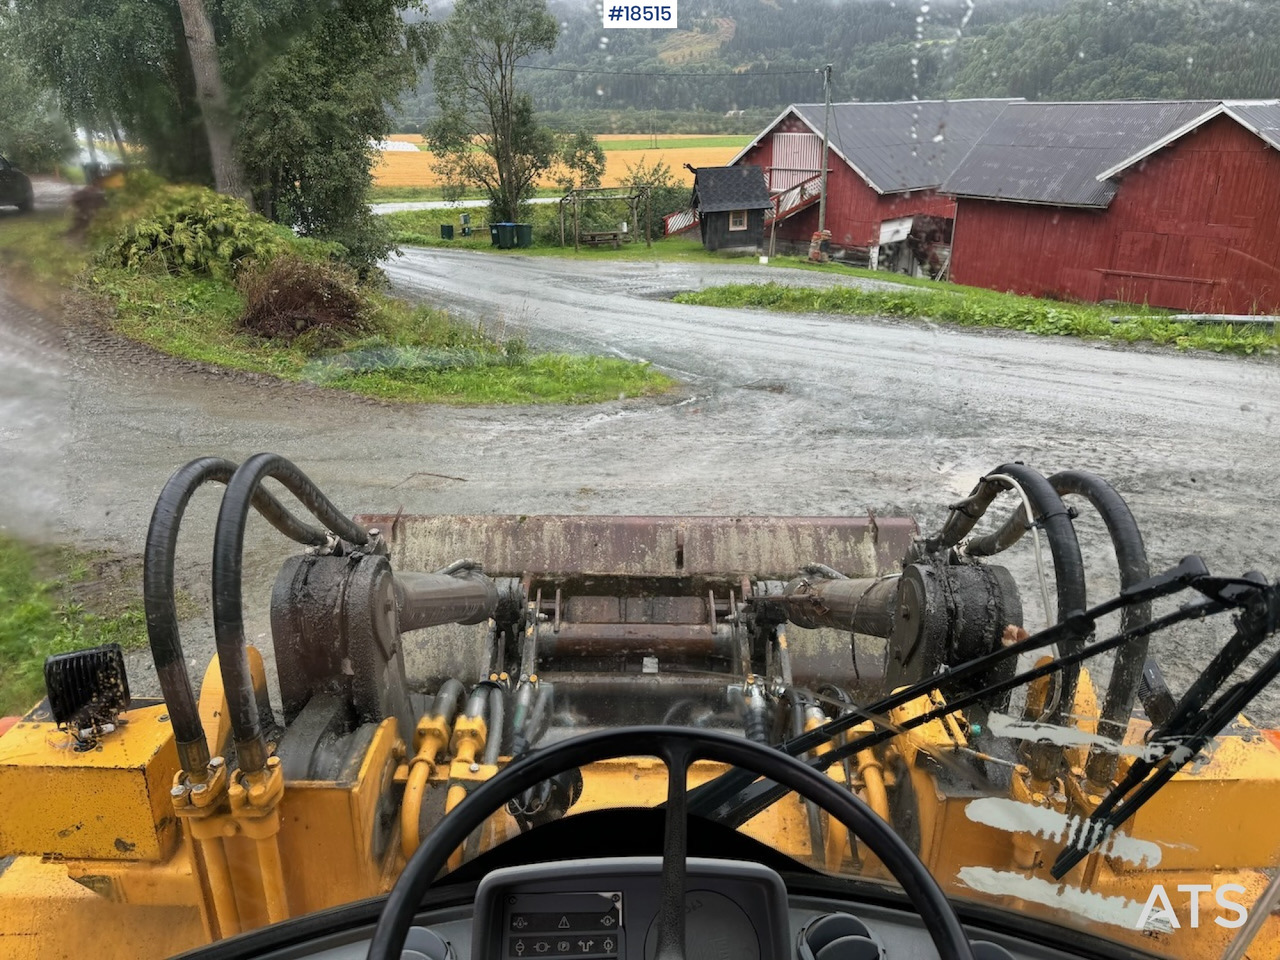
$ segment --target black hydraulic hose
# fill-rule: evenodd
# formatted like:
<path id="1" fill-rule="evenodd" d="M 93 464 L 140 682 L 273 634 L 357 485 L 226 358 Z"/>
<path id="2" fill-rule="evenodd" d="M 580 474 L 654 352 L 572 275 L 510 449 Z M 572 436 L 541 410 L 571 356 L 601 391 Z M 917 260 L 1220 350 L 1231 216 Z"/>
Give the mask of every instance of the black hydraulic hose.
<path id="1" fill-rule="evenodd" d="M 217 521 L 213 560 L 213 600 L 215 640 L 240 768 L 245 773 L 254 773 L 266 766 L 267 755 L 258 705 L 253 692 L 244 632 L 241 580 L 244 538 L 249 507 L 263 480 L 270 477 L 279 481 L 329 530 L 346 540 L 360 545 L 368 542 L 368 534 L 340 512 L 303 472 L 287 460 L 275 454 L 264 453 L 252 456 L 236 470 L 227 485 Z"/>
<path id="2" fill-rule="evenodd" d="M 997 468 L 992 474 L 1009 476 L 1020 485 L 1045 532 L 1049 542 L 1057 590 L 1057 620 L 1064 623 L 1072 614 L 1086 610 L 1086 591 L 1082 556 L 1070 515 L 1060 495 L 1042 474 L 1022 464 L 1008 463 Z M 1056 723 L 1072 711 L 1079 670 L 1078 664 L 1073 664 L 1063 672 L 1061 690 L 1057 705 L 1048 721 Z M 982 556 L 995 552 L 999 532 L 970 542 L 965 551 L 971 555 Z M 1080 649 L 1084 641 L 1078 638 L 1063 640 L 1063 652 L 1070 654 Z"/>
<path id="3" fill-rule="evenodd" d="M 174 593 L 174 561 L 179 530 L 187 505 L 198 488 L 209 482 L 227 483 L 238 467 L 234 462 L 215 456 L 192 460 L 173 474 L 158 497 L 148 528 L 144 557 L 144 609 L 153 659 L 174 732 L 182 770 L 198 782 L 203 781 L 210 755 L 181 644 Z M 326 540 L 324 532 L 301 523 L 267 491 L 259 489 L 252 498 L 252 506 L 284 535 L 301 543 L 320 544 Z"/>
<path id="4" fill-rule="evenodd" d="M 491 688 L 488 704 L 487 737 L 483 757 L 483 762 L 488 765 L 496 764 L 500 754 L 504 736 L 506 690 L 496 685 Z"/>
<path id="5" fill-rule="evenodd" d="M 432 706 L 433 715 L 443 718 L 446 727 L 451 727 L 465 698 L 465 688 L 461 681 L 455 678 L 450 678 L 445 681 L 436 692 Z"/>
<path id="6" fill-rule="evenodd" d="M 1105 524 L 1116 554 L 1122 590 L 1148 578 L 1150 574 L 1149 561 L 1140 530 L 1127 504 L 1117 491 L 1101 478 L 1088 472 L 1069 470 L 1052 475 L 1048 480 L 1059 494 L 1082 496 L 1095 508 Z M 1099 734 L 1119 741 L 1125 734 L 1142 677 L 1150 638 L 1144 635 L 1117 651 L 1100 715 Z M 1095 749 L 1088 765 L 1090 778 L 1097 782 L 1109 781 L 1116 767 L 1116 755 Z M 1127 630 L 1147 624 L 1151 618 L 1151 602 L 1125 607 L 1121 615 L 1121 630 Z"/>

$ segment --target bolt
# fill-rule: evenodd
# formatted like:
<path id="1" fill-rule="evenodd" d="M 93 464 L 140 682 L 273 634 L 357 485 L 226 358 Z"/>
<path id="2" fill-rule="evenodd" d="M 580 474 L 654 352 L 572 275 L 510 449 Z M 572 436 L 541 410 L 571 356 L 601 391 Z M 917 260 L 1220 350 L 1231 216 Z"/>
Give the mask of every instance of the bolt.
<path id="1" fill-rule="evenodd" d="M 269 770 L 274 770 L 280 767 L 281 761 L 279 757 L 273 755 L 267 759 L 266 764 Z"/>
<path id="2" fill-rule="evenodd" d="M 170 716 L 166 713 L 159 716 L 158 718 L 158 722 L 168 722 Z"/>
<path id="3" fill-rule="evenodd" d="M 369 528 L 368 534 L 370 538 L 375 538 L 380 536 L 380 532 L 379 528 Z"/>
<path id="4" fill-rule="evenodd" d="M 197 783 L 192 786 L 191 791 L 194 794 L 203 794 L 209 789 L 206 783 Z"/>
<path id="5" fill-rule="evenodd" d="M 225 764 L 225 759 L 221 756 L 216 756 L 211 758 L 208 764 L 209 771 L 216 771 L 222 768 Z"/>
<path id="6" fill-rule="evenodd" d="M 478 772 L 479 768 L 479 764 L 474 762 L 470 765 L 469 770 L 473 773 Z"/>
<path id="7" fill-rule="evenodd" d="M 176 799 L 180 799 L 185 798 L 188 789 L 182 785 L 174 785 L 171 789 L 171 796 Z"/>

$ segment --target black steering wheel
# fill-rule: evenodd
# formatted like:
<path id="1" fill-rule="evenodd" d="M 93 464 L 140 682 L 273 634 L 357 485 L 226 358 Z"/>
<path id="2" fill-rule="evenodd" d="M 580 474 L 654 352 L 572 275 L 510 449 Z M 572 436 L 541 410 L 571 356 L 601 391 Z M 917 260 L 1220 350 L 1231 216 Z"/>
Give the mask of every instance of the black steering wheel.
<path id="1" fill-rule="evenodd" d="M 526 790 L 562 772 L 604 760 L 630 756 L 657 756 L 667 765 L 669 783 L 662 874 L 661 914 L 658 956 L 683 957 L 687 817 L 686 812 L 687 769 L 694 761 L 705 759 L 727 764 L 764 776 L 815 803 L 841 822 L 879 858 L 916 908 L 942 960 L 975 960 L 972 950 L 955 911 L 928 870 L 906 843 L 864 802 L 824 774 L 772 746 L 718 732 L 655 726 L 637 726 L 588 734 L 551 745 L 513 763 L 476 789 L 435 827 L 410 859 L 387 899 L 375 929 L 368 953 L 369 960 L 398 960 L 424 895 L 455 849 L 494 813 Z"/>

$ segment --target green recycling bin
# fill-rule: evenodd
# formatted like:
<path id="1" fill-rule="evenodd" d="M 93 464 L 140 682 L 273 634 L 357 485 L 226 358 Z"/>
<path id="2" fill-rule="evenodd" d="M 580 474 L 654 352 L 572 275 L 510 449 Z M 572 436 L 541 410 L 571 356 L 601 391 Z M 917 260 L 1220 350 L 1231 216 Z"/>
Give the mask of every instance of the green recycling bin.
<path id="1" fill-rule="evenodd" d="M 442 240 L 454 240 L 454 226 L 451 224 L 440 224 L 440 235 Z"/>
<path id="2" fill-rule="evenodd" d="M 516 246 L 516 224 L 508 222 L 497 224 L 498 240 L 498 247 L 501 249 L 510 249 Z"/>
<path id="3" fill-rule="evenodd" d="M 491 245 L 495 246 L 499 246 L 499 237 L 498 224 L 494 223 L 490 223 L 489 226 L 491 241 Z"/>
<path id="4" fill-rule="evenodd" d="M 533 244 L 533 225 L 530 223 L 514 223 L 516 239 L 515 246 L 521 248 L 530 248 Z"/>

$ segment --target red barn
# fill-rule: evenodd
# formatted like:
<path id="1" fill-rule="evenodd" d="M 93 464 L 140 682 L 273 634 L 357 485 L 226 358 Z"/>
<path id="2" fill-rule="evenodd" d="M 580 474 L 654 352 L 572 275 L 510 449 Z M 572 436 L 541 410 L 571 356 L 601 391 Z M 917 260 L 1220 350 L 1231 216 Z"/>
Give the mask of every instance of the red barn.
<path id="1" fill-rule="evenodd" d="M 1200 312 L 1238 314 L 1280 311 L 1280 101 L 1011 103 L 946 180 L 942 190 L 958 197 L 950 278 L 960 283 L 1032 295 L 1093 301 L 1113 300 Z"/>
<path id="2" fill-rule="evenodd" d="M 904 254 L 916 218 L 932 218 L 929 222 L 948 243 L 955 206 L 952 198 L 938 194 L 939 185 L 1011 100 L 956 100 L 833 104 L 831 109 L 830 154 L 826 224 L 836 249 L 877 258 L 880 253 Z M 823 104 L 792 104 L 729 163 L 764 167 L 776 208 L 766 227 L 766 243 L 775 228 L 778 248 L 807 250 L 812 235 L 818 228 L 818 199 L 825 110 Z M 898 245 L 882 252 L 884 244 Z"/>

